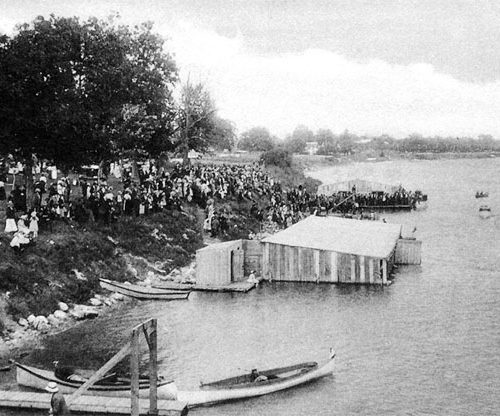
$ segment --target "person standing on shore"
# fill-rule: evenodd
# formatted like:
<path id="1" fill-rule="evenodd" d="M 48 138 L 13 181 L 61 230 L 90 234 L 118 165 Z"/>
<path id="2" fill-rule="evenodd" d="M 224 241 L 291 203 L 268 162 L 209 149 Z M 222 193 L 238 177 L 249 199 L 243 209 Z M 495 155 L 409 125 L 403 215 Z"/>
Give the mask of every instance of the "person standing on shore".
<path id="1" fill-rule="evenodd" d="M 51 407 L 49 410 L 49 415 L 59 416 L 62 415 L 66 416 L 70 415 L 70 411 L 67 405 L 63 395 L 59 391 L 58 385 L 54 382 L 50 382 L 45 389 L 47 392 L 52 393 L 50 403 Z"/>
<path id="2" fill-rule="evenodd" d="M 6 221 L 5 228 L 4 232 L 8 233 L 12 232 L 16 232 L 18 230 L 17 227 L 15 217 L 16 217 L 16 213 L 13 202 L 9 201 L 7 205 L 6 212 Z"/>

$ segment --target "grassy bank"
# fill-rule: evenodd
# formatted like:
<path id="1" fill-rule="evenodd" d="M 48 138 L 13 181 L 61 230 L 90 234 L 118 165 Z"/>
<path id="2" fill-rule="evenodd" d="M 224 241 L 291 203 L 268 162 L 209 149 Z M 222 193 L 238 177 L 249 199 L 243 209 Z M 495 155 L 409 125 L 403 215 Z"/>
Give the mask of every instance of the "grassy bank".
<path id="1" fill-rule="evenodd" d="M 0 292 L 6 292 L 6 312 L 15 318 L 26 317 L 30 314 L 46 315 L 57 309 L 57 302 L 62 301 L 68 303 L 84 303 L 94 294 L 100 291 L 98 280 L 101 277 L 124 281 L 134 278 L 134 270 L 126 259 L 126 254 L 143 257 L 150 262 L 155 262 L 167 272 L 190 262 L 196 249 L 202 247 L 202 239 L 195 209 L 184 213 L 169 211 L 138 218 L 121 218 L 112 225 L 91 224 L 81 227 L 73 223 L 55 222 L 52 232 L 43 231 L 36 241 L 36 245 L 28 247 L 20 254 L 9 247 L 10 235 L 0 234 Z"/>

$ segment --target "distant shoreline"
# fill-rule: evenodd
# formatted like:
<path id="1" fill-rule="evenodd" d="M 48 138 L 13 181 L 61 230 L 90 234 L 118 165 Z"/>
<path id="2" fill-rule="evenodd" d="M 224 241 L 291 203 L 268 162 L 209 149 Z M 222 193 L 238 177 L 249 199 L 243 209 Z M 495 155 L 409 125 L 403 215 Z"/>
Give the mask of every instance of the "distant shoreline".
<path id="1" fill-rule="evenodd" d="M 362 152 L 351 155 L 332 156 L 320 155 L 294 155 L 294 160 L 305 171 L 312 171 L 328 167 L 353 163 L 372 163 L 385 162 L 393 160 L 442 160 L 465 159 L 487 159 L 500 157 L 500 152 L 464 152 L 456 153 L 452 152 L 440 153 L 425 152 L 413 153 L 388 152 L 383 156 L 374 156 L 369 152 Z"/>

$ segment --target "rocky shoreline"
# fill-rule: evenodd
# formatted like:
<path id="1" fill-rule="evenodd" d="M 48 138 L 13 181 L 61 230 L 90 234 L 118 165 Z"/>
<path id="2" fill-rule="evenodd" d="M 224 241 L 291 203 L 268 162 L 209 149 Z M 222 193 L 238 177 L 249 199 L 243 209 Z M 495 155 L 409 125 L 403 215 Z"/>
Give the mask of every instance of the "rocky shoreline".
<path id="1" fill-rule="evenodd" d="M 29 351 L 40 346 L 44 338 L 62 332 L 86 321 L 111 312 L 116 308 L 133 301 L 133 299 L 118 293 L 109 292 L 105 294 L 96 293 L 88 300 L 87 304 L 75 304 L 69 305 L 64 302 L 59 302 L 57 309 L 47 316 L 41 315 L 36 316 L 32 314 L 25 318 L 19 318 L 17 322 L 11 320 L 7 322 L 3 337 L 0 340 L 0 367 L 7 365 L 9 360 L 21 357 L 29 353 Z M 174 269 L 168 274 L 157 265 L 142 257 L 134 256 L 128 259 L 129 267 L 132 273 L 138 280 L 132 283 L 150 287 L 154 281 L 169 281 L 181 283 L 193 283 L 195 279 L 195 262 L 179 269 Z"/>

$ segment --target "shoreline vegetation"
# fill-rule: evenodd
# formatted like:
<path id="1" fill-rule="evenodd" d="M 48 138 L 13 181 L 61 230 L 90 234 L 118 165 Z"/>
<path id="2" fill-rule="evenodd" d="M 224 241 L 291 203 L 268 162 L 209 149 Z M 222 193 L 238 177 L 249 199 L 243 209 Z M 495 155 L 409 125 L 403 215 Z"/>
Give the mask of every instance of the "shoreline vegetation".
<path id="1" fill-rule="evenodd" d="M 7 359 L 21 355 L 38 344 L 43 337 L 69 328 L 87 318 L 92 318 L 122 304 L 123 296 L 103 295 L 99 285 L 99 277 L 120 281 L 161 279 L 178 280 L 191 280 L 194 273 L 194 258 L 196 250 L 212 240 L 203 233 L 204 211 L 193 204 L 184 203 L 181 211 L 169 210 L 141 217 L 122 217 L 111 225 L 93 224 L 79 225 L 72 221 L 55 223 L 51 230 L 42 230 L 35 246 L 29 247 L 22 253 L 15 252 L 9 247 L 10 236 L 0 232 L 0 328 L 2 335 L 0 342 L 0 364 L 5 365 Z M 347 163 L 367 161 L 366 154 L 353 157 L 308 156 L 304 155 L 294 156 L 292 166 L 284 169 L 275 167 L 267 169 L 269 175 L 281 183 L 284 189 L 304 185 L 314 192 L 319 182 L 305 176 L 304 172 Z M 262 232 L 262 226 L 251 214 L 251 201 L 226 200 L 217 202 L 218 206 L 230 212 L 231 228 L 221 239 L 248 238 L 249 234 Z M 390 155 L 374 161 L 402 159 L 431 160 L 435 159 L 493 157 L 500 156 L 489 152 L 478 154 L 409 154 Z M 248 153 L 234 156 L 209 156 L 203 159 L 202 164 L 244 164 L 257 161 L 260 155 Z"/>

